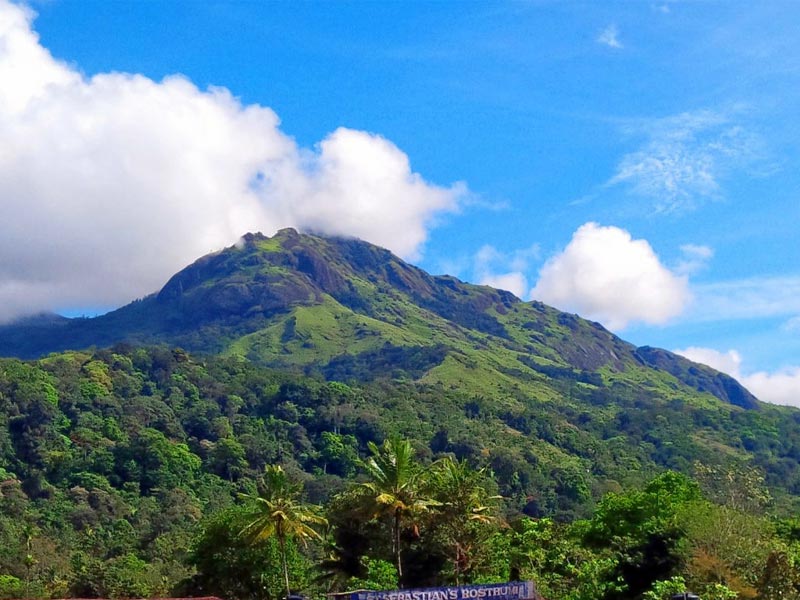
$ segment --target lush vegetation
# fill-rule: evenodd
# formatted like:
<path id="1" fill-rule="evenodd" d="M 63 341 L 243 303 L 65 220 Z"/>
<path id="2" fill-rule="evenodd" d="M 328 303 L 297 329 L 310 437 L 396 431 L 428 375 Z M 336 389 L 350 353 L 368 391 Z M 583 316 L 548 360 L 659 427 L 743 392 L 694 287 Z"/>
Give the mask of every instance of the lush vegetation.
<path id="1" fill-rule="evenodd" d="M 34 357 L 38 360 L 0 359 L 0 597 L 140 597 L 181 593 L 273 600 L 297 589 L 316 597 L 331 589 L 410 586 L 531 578 L 549 600 L 658 600 L 688 587 L 712 600 L 793 598 L 800 594 L 800 524 L 790 519 L 800 506 L 800 412 L 761 404 L 731 378 L 662 350 L 633 347 L 593 322 L 486 287 L 430 275 L 373 246 L 359 241 L 315 237 L 284 230 L 272 238 L 248 234 L 241 244 L 202 258 L 173 277 L 160 292 L 96 319 L 67 320 L 47 315 L 0 328 L 0 354 Z M 105 349 L 43 355 L 51 351 L 91 346 Z"/>
<path id="2" fill-rule="evenodd" d="M 721 402 L 690 403 L 624 387 L 583 393 L 574 381 L 572 402 L 555 403 L 521 395 L 511 403 L 435 384 L 380 380 L 365 384 L 335 382 L 267 369 L 235 357 L 198 359 L 178 349 L 119 346 L 109 350 L 56 354 L 34 362 L 0 359 L 0 597 L 129 596 L 214 593 L 233 598 L 279 598 L 289 586 L 314 595 L 333 589 L 533 578 L 548 598 L 649 598 L 687 586 L 710 597 L 778 598 L 797 593 L 800 526 L 790 519 L 798 491 L 800 422 L 795 411 L 779 409 L 744 410 Z M 267 518 L 277 505 L 295 524 L 287 528 Z"/>

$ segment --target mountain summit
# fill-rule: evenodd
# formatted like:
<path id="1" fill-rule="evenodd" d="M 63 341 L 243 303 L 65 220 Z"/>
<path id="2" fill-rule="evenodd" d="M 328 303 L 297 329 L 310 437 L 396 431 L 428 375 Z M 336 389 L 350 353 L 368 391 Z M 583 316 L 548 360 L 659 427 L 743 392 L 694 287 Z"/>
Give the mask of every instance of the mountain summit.
<path id="1" fill-rule="evenodd" d="M 258 363 L 304 371 L 339 380 L 407 379 L 456 387 L 467 392 L 511 400 L 523 396 L 552 402 L 566 397 L 599 395 L 614 389 L 614 394 L 646 394 L 669 400 L 708 402 L 715 398 L 743 408 L 758 408 L 758 401 L 731 377 L 663 350 L 630 345 L 597 324 L 536 302 L 524 302 L 508 292 L 465 283 L 451 276 L 433 276 L 399 259 L 387 250 L 359 240 L 302 234 L 285 228 L 271 238 L 258 233 L 247 234 L 236 245 L 201 258 L 173 276 L 159 292 L 100 317 L 85 319 L 30 319 L 0 328 L 0 356 L 34 357 L 55 351 L 121 343 L 177 345 L 194 352 L 241 356 Z"/>

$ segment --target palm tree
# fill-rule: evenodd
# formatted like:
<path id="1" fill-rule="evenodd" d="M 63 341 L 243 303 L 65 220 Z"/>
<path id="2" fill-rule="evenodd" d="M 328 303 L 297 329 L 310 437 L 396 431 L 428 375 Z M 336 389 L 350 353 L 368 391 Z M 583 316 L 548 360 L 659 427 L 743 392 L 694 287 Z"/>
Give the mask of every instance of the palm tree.
<path id="1" fill-rule="evenodd" d="M 496 501 L 502 497 L 491 495 L 487 488 L 491 484 L 485 469 L 473 470 L 465 460 L 459 461 L 447 457 L 435 463 L 430 482 L 433 494 L 440 501 L 437 517 L 443 537 L 450 550 L 450 557 L 454 566 L 455 584 L 459 586 L 461 574 L 469 569 L 474 549 L 480 546 L 483 539 L 482 533 L 486 533 L 486 527 L 480 527 L 496 522 L 496 517 L 492 514 L 496 507 Z"/>
<path id="2" fill-rule="evenodd" d="M 421 493 L 421 470 L 414 459 L 411 445 L 408 440 L 388 439 L 379 447 L 371 441 L 368 445 L 372 455 L 361 464 L 371 480 L 359 485 L 368 495 L 368 502 L 372 518 L 388 518 L 391 524 L 392 538 L 392 547 L 399 580 L 402 586 L 403 573 L 401 554 L 401 529 L 405 520 L 438 504 L 436 501 L 423 497 Z"/>
<path id="3" fill-rule="evenodd" d="M 291 594 L 286 553 L 286 539 L 298 539 L 305 545 L 309 539 L 321 539 L 320 535 L 311 525 L 327 525 L 326 519 L 319 514 L 319 506 L 301 503 L 302 485 L 291 482 L 280 465 L 267 465 L 257 496 L 242 494 L 243 497 L 253 502 L 256 517 L 242 530 L 241 535 L 247 536 L 253 545 L 273 537 L 277 539 L 280 550 L 287 597 Z"/>

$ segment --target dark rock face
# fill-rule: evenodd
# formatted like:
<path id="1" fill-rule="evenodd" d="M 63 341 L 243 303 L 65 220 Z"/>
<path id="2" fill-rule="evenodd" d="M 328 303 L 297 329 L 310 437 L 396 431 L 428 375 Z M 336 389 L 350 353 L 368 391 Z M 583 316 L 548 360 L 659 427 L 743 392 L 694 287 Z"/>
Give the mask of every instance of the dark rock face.
<path id="1" fill-rule="evenodd" d="M 646 365 L 666 371 L 685 383 L 702 392 L 707 392 L 733 405 L 749 409 L 758 409 L 758 402 L 756 398 L 732 377 L 704 365 L 698 364 L 666 350 L 645 346 L 637 349 L 635 354 Z"/>
<path id="2" fill-rule="evenodd" d="M 567 328 L 570 332 L 566 339 L 552 341 L 560 353 L 569 363 L 582 370 L 593 371 L 601 367 L 609 365 L 616 370 L 623 370 L 625 366 L 624 358 L 630 357 L 635 347 L 614 335 L 599 324 L 592 322 L 588 322 L 573 314 L 560 313 L 557 318 L 558 324 Z M 533 323 L 525 327 L 536 328 Z"/>
<path id="3" fill-rule="evenodd" d="M 734 405 L 749 409 L 754 409 L 758 408 L 757 399 L 735 379 L 723 373 L 717 373 L 715 379 L 717 386 L 711 386 L 708 391 L 721 399 L 725 399 L 730 403 Z"/>
<path id="4" fill-rule="evenodd" d="M 318 287 L 325 292 L 331 294 L 336 294 L 346 287 L 345 279 L 333 268 L 328 263 L 322 254 L 312 248 L 300 248 L 294 252 L 297 259 L 297 269 L 302 273 L 306 273 Z"/>

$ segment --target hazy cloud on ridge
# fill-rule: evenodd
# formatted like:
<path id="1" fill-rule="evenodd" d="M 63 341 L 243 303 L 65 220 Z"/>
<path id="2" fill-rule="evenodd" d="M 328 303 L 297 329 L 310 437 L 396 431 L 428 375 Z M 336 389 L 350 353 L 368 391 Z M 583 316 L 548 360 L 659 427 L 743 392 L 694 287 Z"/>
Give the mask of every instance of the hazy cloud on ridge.
<path id="1" fill-rule="evenodd" d="M 674 352 L 696 362 L 710 366 L 735 378 L 758 398 L 763 401 L 775 404 L 800 407 L 800 367 L 789 367 L 773 372 L 760 371 L 745 375 L 742 371 L 742 358 L 739 352 L 735 350 L 721 352 L 714 349 L 701 347 L 691 347 L 684 349 L 679 349 Z"/>
<path id="2" fill-rule="evenodd" d="M 527 248 L 509 253 L 504 253 L 487 244 L 480 248 L 474 257 L 473 275 L 479 284 L 491 286 L 497 289 L 506 290 L 511 292 L 523 300 L 527 299 L 528 293 L 528 282 L 525 274 L 530 260 L 538 257 L 540 250 L 538 245 L 534 244 Z"/>

